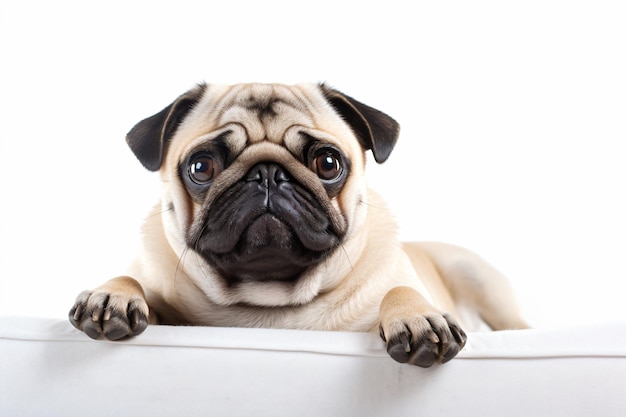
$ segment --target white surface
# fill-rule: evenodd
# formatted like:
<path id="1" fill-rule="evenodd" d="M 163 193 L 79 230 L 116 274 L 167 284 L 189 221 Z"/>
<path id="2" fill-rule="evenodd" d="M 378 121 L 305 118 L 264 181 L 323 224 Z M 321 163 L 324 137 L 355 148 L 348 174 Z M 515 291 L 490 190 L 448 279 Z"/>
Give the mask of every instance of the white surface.
<path id="1" fill-rule="evenodd" d="M 325 81 L 351 95 L 396 117 L 403 124 L 399 145 L 387 163 L 379 167 L 371 163 L 370 181 L 392 202 L 406 238 L 448 241 L 474 249 L 509 276 L 521 299 L 526 316 L 535 327 L 599 323 L 626 315 L 622 298 L 626 272 L 626 166 L 624 162 L 626 133 L 626 4 L 622 1 L 554 1 L 353 2 L 319 0 L 306 2 L 252 1 L 169 2 L 146 1 L 94 3 L 61 1 L 5 2 L 0 3 L 0 123 L 0 313 L 63 318 L 78 293 L 122 272 L 136 252 L 139 224 L 157 198 L 157 176 L 145 172 L 125 145 L 124 134 L 139 120 L 156 112 L 196 82 L 281 81 Z"/>
<path id="2" fill-rule="evenodd" d="M 375 334 L 249 329 L 151 326 L 139 337 L 123 342 L 92 341 L 63 320 L 0 317 L 0 416 L 110 416 L 114 415 L 185 416 L 401 416 L 560 416 L 621 416 L 626 408 L 626 323 L 601 326 L 470 334 L 468 344 L 458 357 L 445 365 L 424 369 L 396 363 L 387 356 Z"/>

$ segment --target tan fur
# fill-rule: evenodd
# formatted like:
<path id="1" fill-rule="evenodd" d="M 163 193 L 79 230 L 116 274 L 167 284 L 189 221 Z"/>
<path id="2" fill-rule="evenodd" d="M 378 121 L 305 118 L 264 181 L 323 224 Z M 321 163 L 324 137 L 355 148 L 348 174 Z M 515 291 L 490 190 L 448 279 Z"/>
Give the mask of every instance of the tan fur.
<path id="1" fill-rule="evenodd" d="M 379 196 L 367 187 L 364 180 L 365 154 L 351 127 L 328 102 L 319 86 L 306 84 L 293 86 L 253 84 L 230 86 L 210 86 L 190 92 L 179 100 L 191 98 L 197 101 L 169 140 L 160 170 L 163 185 L 162 200 L 147 217 L 143 230 L 145 246 L 127 276 L 115 278 L 94 290 L 82 293 L 70 314 L 72 323 L 93 337 L 105 336 L 112 339 L 140 333 L 145 327 L 142 314 L 152 323 L 329 330 L 380 331 L 393 359 L 422 366 L 451 359 L 465 344 L 465 335 L 456 316 L 461 306 L 495 329 L 527 327 L 518 312 L 510 288 L 501 275 L 477 256 L 463 249 L 443 244 L 398 242 L 394 218 Z M 260 161 L 279 163 L 316 197 L 336 229 L 346 231 L 340 247 L 302 275 L 296 282 L 258 281 L 230 285 L 185 242 L 186 237 L 203 215 L 205 207 L 240 180 L 240 176 Z M 188 155 L 227 130 L 229 147 L 238 157 L 221 172 L 202 202 L 191 198 L 180 179 L 179 166 Z M 296 158 L 303 150 L 303 134 L 317 137 L 342 150 L 351 159 L 350 175 L 337 196 L 330 198 L 316 176 Z M 252 104 L 266 108 L 266 116 L 251 110 Z"/>

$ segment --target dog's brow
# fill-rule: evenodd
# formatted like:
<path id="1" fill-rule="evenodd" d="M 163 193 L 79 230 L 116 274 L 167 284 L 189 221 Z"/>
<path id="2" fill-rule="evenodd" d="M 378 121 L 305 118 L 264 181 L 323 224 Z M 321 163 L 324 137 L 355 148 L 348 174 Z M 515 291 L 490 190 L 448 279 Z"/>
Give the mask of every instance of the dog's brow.
<path id="1" fill-rule="evenodd" d="M 293 108 L 293 105 L 283 99 L 276 97 L 272 97 L 260 99 L 260 100 L 254 97 L 250 97 L 242 106 L 251 111 L 256 113 L 257 117 L 263 121 L 277 117 L 279 115 L 275 108 L 275 104 L 283 104 Z"/>

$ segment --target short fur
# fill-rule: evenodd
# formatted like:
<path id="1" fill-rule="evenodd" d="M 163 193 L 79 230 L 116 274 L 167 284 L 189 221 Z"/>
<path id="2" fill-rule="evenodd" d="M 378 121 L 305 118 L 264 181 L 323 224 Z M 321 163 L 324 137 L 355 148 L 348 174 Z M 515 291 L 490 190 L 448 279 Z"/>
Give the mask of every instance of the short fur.
<path id="1" fill-rule="evenodd" d="M 93 338 L 104 337 L 115 340 L 141 333 L 149 323 L 329 330 L 379 331 L 393 359 L 425 367 L 451 360 L 465 344 L 466 338 L 458 313 L 467 310 L 494 329 L 527 327 L 517 310 L 512 291 L 502 276 L 477 256 L 458 247 L 436 243 L 399 243 L 393 217 L 382 200 L 365 184 L 366 151 L 371 150 L 377 163 L 386 162 L 396 143 L 400 125 L 391 117 L 323 84 L 243 84 L 227 86 L 201 84 L 181 96 L 162 111 L 138 123 L 127 135 L 128 145 L 147 170 L 159 171 L 162 181 L 161 200 L 144 223 L 144 247 L 127 275 L 112 279 L 96 289 L 80 293 L 69 315 L 72 323 Z"/>

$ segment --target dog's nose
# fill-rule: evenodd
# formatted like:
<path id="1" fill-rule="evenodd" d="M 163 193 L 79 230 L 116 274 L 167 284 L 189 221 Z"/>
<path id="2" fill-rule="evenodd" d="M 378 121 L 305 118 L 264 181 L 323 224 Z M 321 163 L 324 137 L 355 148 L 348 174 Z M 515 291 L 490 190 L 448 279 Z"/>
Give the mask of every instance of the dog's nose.
<path id="1" fill-rule="evenodd" d="M 279 186 L 283 183 L 291 181 L 291 177 L 287 171 L 281 166 L 275 163 L 259 163 L 252 168 L 246 175 L 245 179 L 249 182 L 256 182 L 265 185 L 265 187 L 270 188 L 274 186 Z"/>

